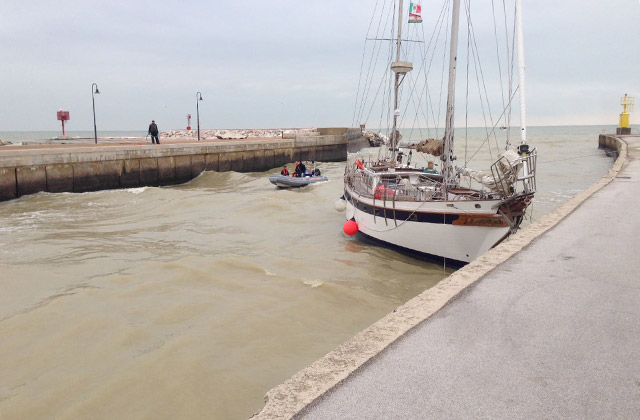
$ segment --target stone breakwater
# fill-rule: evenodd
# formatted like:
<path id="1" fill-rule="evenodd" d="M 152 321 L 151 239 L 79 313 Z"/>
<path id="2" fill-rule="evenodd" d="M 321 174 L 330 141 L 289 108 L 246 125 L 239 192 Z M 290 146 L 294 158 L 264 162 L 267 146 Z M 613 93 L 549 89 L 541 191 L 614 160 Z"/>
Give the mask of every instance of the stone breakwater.
<path id="1" fill-rule="evenodd" d="M 294 138 L 297 136 L 310 136 L 319 135 L 317 128 L 305 128 L 303 129 L 200 129 L 200 138 L 204 140 L 227 139 L 267 138 Z M 160 132 L 158 137 L 168 139 L 198 139 L 198 129 L 193 130 L 171 130 Z"/>
<path id="2" fill-rule="evenodd" d="M 372 131 L 368 130 L 364 130 L 361 135 L 366 138 L 369 142 L 370 146 L 375 147 L 380 147 L 378 146 L 389 144 L 389 138 L 381 133 L 376 133 Z"/>
<path id="3" fill-rule="evenodd" d="M 344 128 L 321 128 L 318 135 L 297 135 L 294 139 L 267 138 L 221 141 L 166 140 L 157 146 L 137 143 L 133 144 L 50 145 L 0 148 L 0 201 L 7 200 L 39 192 L 83 192 L 122 188 L 131 188 L 177 184 L 189 181 L 204 171 L 260 172 L 276 168 L 288 163 L 301 160 L 331 162 L 346 160 L 349 141 Z"/>

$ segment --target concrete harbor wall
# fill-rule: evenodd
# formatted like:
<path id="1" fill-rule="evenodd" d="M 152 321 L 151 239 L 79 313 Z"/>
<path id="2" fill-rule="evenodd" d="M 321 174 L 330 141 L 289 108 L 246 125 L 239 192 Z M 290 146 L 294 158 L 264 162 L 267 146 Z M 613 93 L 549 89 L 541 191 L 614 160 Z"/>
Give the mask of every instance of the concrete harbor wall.
<path id="1" fill-rule="evenodd" d="M 370 147 L 371 145 L 368 138 L 364 136 L 362 130 L 358 128 L 352 128 L 345 131 L 344 130 L 344 134 L 347 138 L 348 142 L 347 152 L 352 153 L 358 152 L 362 148 Z"/>
<path id="2" fill-rule="evenodd" d="M 622 146 L 622 142 L 614 135 L 600 134 L 599 136 L 598 145 L 600 149 L 604 149 L 616 153 L 617 157 L 620 153 L 620 151 Z"/>
<path id="3" fill-rule="evenodd" d="M 153 145 L 90 145 L 67 147 L 56 146 L 20 147 L 3 147 L 0 151 L 0 201 L 9 200 L 25 195 L 40 192 L 83 192 L 110 189 L 169 185 L 187 182 L 205 170 L 222 172 L 227 171 L 248 172 L 269 170 L 297 160 L 346 161 L 348 140 L 343 129 L 329 135 L 299 136 L 294 139 L 269 139 Z"/>

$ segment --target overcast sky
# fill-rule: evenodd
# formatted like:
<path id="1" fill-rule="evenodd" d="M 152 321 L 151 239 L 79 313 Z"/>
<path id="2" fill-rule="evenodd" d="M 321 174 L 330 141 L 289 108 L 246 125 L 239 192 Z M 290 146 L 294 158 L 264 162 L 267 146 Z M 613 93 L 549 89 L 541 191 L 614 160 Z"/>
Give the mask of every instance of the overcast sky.
<path id="1" fill-rule="evenodd" d="M 28 1 L 0 0 L 0 131 L 39 130 L 59 130 L 56 112 L 60 107 L 71 112 L 68 130 L 92 130 L 91 85 L 96 82 L 101 93 L 95 96 L 98 130 L 144 130 L 153 118 L 162 129 L 186 127 L 186 114 L 196 115 L 196 92 L 201 91 L 200 114 L 203 128 L 243 128 L 351 126 L 364 41 L 375 0 L 333 0 L 155 1 L 115 0 L 98 2 L 89 0 Z M 640 0 L 524 0 L 524 19 L 527 65 L 527 117 L 530 125 L 594 124 L 617 124 L 620 97 L 626 93 L 638 98 L 638 110 L 631 115 L 632 122 L 640 122 Z M 422 0 L 423 14 L 437 13 L 443 0 Z M 490 7 L 492 0 L 471 0 L 474 7 Z"/>

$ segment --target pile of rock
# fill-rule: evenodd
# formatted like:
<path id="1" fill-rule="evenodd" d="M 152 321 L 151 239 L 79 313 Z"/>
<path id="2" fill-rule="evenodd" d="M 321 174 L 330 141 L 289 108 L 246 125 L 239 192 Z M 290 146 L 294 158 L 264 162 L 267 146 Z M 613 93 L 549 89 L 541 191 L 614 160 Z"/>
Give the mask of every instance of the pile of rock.
<path id="1" fill-rule="evenodd" d="M 310 135 L 317 134 L 317 129 L 312 128 L 308 129 L 233 129 L 229 130 L 223 129 L 200 129 L 200 138 L 204 140 L 223 139 L 236 139 L 259 138 L 295 138 L 296 135 Z M 198 139 L 198 130 L 170 130 L 158 133 L 160 138 L 171 139 Z"/>
<path id="2" fill-rule="evenodd" d="M 1 139 L 0 140 L 0 146 L 9 145 L 13 144 L 12 143 L 8 141 Z"/>
<path id="3" fill-rule="evenodd" d="M 381 133 L 376 133 L 368 130 L 364 130 L 363 132 L 363 136 L 368 139 L 369 143 L 371 147 L 378 147 L 382 145 L 385 145 L 389 143 L 389 138 L 384 135 Z"/>

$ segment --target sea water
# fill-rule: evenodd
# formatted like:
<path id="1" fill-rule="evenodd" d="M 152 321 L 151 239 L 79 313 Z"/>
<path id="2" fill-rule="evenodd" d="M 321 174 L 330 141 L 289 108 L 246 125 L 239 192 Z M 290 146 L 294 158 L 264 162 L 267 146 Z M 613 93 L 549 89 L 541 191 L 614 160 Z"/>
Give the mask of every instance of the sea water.
<path id="1" fill-rule="evenodd" d="M 267 180 L 272 171 L 245 173 L 208 171 L 184 185 L 158 188 L 149 187 L 88 193 L 34 194 L 0 204 L 0 418 L 112 419 L 117 418 L 172 418 L 243 419 L 260 409 L 267 391 L 452 272 L 451 268 L 414 258 L 380 246 L 363 243 L 342 233 L 344 214 L 336 211 L 333 204 L 342 194 L 345 163 L 314 162 L 330 181 L 297 190 L 278 190 Z M 596 181 L 612 166 L 613 159 L 597 148 L 598 134 L 612 127 L 532 127 L 529 132 L 530 143 L 538 149 L 538 188 L 528 223 L 539 219 L 559 204 Z M 486 135 L 480 131 L 470 136 L 471 146 L 481 144 Z M 456 151 L 459 161 L 465 156 L 458 140 Z M 376 148 L 364 152 L 374 156 Z"/>

